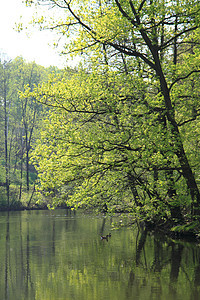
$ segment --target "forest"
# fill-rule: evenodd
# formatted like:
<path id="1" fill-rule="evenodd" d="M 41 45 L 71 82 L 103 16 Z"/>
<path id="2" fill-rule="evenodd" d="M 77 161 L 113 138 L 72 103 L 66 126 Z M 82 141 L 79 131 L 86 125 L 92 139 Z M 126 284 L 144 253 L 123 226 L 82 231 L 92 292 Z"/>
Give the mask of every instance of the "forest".
<path id="1" fill-rule="evenodd" d="M 110 213 L 117 212 L 128 212 L 136 219 L 150 225 L 164 227 L 176 233 L 188 232 L 199 236 L 200 192 L 200 79 L 200 4 L 198 0 L 149 0 L 103 0 L 99 1 L 77 0 L 36 0 L 26 1 L 26 5 L 44 5 L 44 15 L 32 20 L 33 26 L 56 32 L 63 45 L 62 55 L 81 56 L 81 64 L 75 69 L 44 68 L 33 63 L 26 63 L 21 57 L 9 62 L 1 61 L 0 86 L 1 105 L 0 110 L 1 121 L 0 176 L 1 207 L 52 207 L 61 206 L 91 208 Z M 55 11 L 54 18 L 49 13 Z"/>
<path id="2" fill-rule="evenodd" d="M 16 209 L 21 207 L 30 205 L 35 189 L 35 181 L 37 177 L 36 171 L 30 163 L 30 151 L 40 127 L 45 110 L 40 103 L 37 103 L 34 98 L 23 100 L 20 97 L 20 92 L 22 92 L 28 87 L 32 91 L 33 87 L 46 80 L 49 74 L 53 72 L 58 72 L 57 67 L 45 68 L 34 63 L 27 63 L 22 57 L 18 57 L 13 60 L 7 58 L 4 53 L 1 53 L 0 72 L 0 96 L 1 100 L 0 113 L 0 135 L 1 139 L 0 154 L 0 205 L 1 209 Z"/>

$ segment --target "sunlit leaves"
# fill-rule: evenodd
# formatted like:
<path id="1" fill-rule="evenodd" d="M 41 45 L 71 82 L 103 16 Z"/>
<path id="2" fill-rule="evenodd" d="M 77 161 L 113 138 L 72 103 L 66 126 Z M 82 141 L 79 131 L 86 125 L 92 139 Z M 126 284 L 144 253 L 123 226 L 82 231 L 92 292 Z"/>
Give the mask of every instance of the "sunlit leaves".
<path id="1" fill-rule="evenodd" d="M 101 203 L 108 202 L 117 205 L 121 199 L 126 202 L 132 198 L 127 178 L 127 174 L 134 168 L 138 168 L 137 172 L 142 174 L 151 172 L 151 166 L 164 167 L 167 160 L 163 160 L 163 153 L 169 152 L 170 157 L 173 153 L 168 145 L 169 140 L 162 127 L 157 126 L 158 113 L 151 112 L 145 102 L 154 107 L 162 104 L 162 97 L 158 96 L 153 99 L 146 92 L 146 98 L 142 99 L 146 90 L 144 81 L 136 75 L 128 77 L 111 71 L 107 72 L 107 76 L 96 73 L 88 74 L 82 71 L 69 78 L 61 77 L 50 78 L 49 82 L 43 84 L 30 94 L 50 107 L 49 115 L 44 123 L 44 128 L 39 139 L 32 156 L 32 161 L 35 165 L 39 174 L 42 192 L 46 191 L 48 195 L 54 195 L 56 190 L 61 192 L 60 197 L 68 197 L 68 203 L 75 206 L 86 205 L 91 205 L 95 206 Z M 31 92 L 27 90 L 24 95 L 26 96 Z M 69 187 L 66 191 L 64 185 Z"/>
<path id="2" fill-rule="evenodd" d="M 120 190 L 123 201 L 128 196 L 141 209 L 153 211 L 157 214 L 162 202 L 162 212 L 175 205 L 176 199 L 168 200 L 169 197 L 176 198 L 176 191 L 180 191 L 181 177 L 185 178 L 192 197 L 194 187 L 198 191 L 188 158 L 197 162 L 188 146 L 190 142 L 195 145 L 198 134 L 199 99 L 199 35 L 198 31 L 199 21 L 199 1 L 194 0 L 168 1 L 129 1 L 125 0 L 101 1 L 50 1 L 51 6 L 67 14 L 58 20 L 46 25 L 64 35 L 72 37 L 71 41 L 66 40 L 63 52 L 84 54 L 86 68 L 81 70 L 68 80 L 65 76 L 50 79 L 48 83 L 42 85 L 32 93 L 36 99 L 50 108 L 40 145 L 36 148 L 33 158 L 40 174 L 42 184 L 48 192 L 61 189 L 67 185 L 76 186 L 68 199 L 75 203 L 101 203 L 119 199 Z M 186 128 L 186 124 L 192 124 L 195 136 Z M 43 142 L 46 146 L 45 153 L 41 152 Z M 45 162 L 41 168 L 40 160 Z M 187 142 L 181 142 L 184 136 Z M 48 188 L 49 179 L 51 183 Z"/>

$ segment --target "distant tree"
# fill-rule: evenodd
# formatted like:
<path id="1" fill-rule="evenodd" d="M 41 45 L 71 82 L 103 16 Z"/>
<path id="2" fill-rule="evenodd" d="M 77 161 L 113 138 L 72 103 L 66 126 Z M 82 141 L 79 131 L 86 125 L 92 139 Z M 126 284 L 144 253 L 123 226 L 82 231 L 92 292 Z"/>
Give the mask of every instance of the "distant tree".
<path id="1" fill-rule="evenodd" d="M 4 184 L 6 188 L 7 202 L 8 208 L 10 204 L 10 160 L 9 137 L 10 139 L 9 133 L 10 111 L 11 102 L 10 91 L 10 85 L 9 87 L 10 79 L 10 62 L 8 61 L 3 61 L 0 65 L 0 96 L 3 109 L 2 110 L 2 114 L 3 126 L 4 145 L 4 149 L 2 149 L 4 153 L 4 157 L 5 167 L 4 172 L 5 176 L 5 180 Z"/>
<path id="2" fill-rule="evenodd" d="M 46 71 L 44 67 L 39 66 L 34 63 L 26 63 L 23 58 L 19 57 L 14 60 L 8 61 L 2 61 L 0 65 L 0 93 L 1 103 L 0 112 L 1 116 L 0 127 L 2 141 L 0 151 L 0 167 L 2 171 L 0 180 L 2 186 L 6 187 L 7 206 L 9 207 L 13 201 L 21 200 L 22 190 L 22 185 L 25 172 L 26 174 L 26 183 L 27 191 L 29 191 L 30 182 L 30 175 L 29 154 L 33 137 L 33 133 L 36 128 L 40 123 L 39 116 L 42 111 L 42 107 L 32 99 L 21 101 L 19 92 L 28 87 L 30 90 L 41 81 L 45 80 Z M 17 198 L 16 189 L 19 184 L 19 195 Z M 10 187 L 12 183 L 12 202 L 11 199 L 11 192 Z M 37 121 L 37 126 L 36 125 L 36 117 Z"/>

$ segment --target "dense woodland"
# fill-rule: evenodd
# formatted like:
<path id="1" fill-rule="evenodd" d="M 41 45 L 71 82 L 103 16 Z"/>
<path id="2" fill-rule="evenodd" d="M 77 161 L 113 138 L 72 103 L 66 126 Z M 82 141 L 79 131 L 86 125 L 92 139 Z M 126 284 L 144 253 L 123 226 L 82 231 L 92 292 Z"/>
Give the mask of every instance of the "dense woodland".
<path id="1" fill-rule="evenodd" d="M 45 68 L 34 63 L 27 63 L 21 56 L 13 60 L 9 60 L 2 52 L 0 66 L 0 96 L 1 100 L 0 113 L 0 136 L 1 140 L 0 147 L 0 205 L 1 209 L 9 208 L 16 209 L 25 206 L 30 206 L 35 190 L 35 186 L 37 175 L 35 168 L 30 163 L 30 152 L 41 127 L 44 114 L 48 110 L 39 103 L 32 97 L 25 99 L 20 99 L 20 93 L 28 88 L 30 91 L 41 82 L 45 82 L 50 74 L 60 72 L 56 67 Z"/>
<path id="2" fill-rule="evenodd" d="M 42 203 L 47 203 L 53 206 L 65 204 L 71 207 L 85 207 L 100 208 L 106 211 L 126 211 L 149 223 L 167 225 L 177 231 L 199 231 L 200 189 L 200 37 L 200 3 L 196 0 L 152 1 L 124 0 L 96 1 L 36 0 L 26 1 L 29 6 L 34 2 L 47 8 L 42 18 L 34 19 L 33 23 L 43 29 L 50 29 L 57 32 L 63 43 L 63 54 L 81 55 L 82 62 L 77 71 L 45 69 L 33 64 L 27 64 L 21 59 L 1 64 L 1 129 L 1 184 L 8 207 L 17 199 L 22 202 L 22 190 L 26 190 L 26 204 L 32 201 L 33 190 Z M 55 18 L 48 18 L 48 12 L 55 10 Z"/>

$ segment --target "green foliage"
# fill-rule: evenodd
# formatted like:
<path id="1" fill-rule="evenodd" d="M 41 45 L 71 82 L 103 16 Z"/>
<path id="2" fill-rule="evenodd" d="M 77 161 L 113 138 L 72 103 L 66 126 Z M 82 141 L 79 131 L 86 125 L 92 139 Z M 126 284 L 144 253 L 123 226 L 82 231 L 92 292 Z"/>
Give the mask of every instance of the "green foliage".
<path id="1" fill-rule="evenodd" d="M 0 206 L 1 208 L 5 208 L 7 206 L 7 202 L 5 190 L 3 187 L 0 187 Z"/>
<path id="2" fill-rule="evenodd" d="M 78 72 L 70 75 L 62 73 L 57 76 L 51 76 L 48 81 L 33 89 L 27 88 L 21 95 L 21 99 L 35 99 L 49 108 L 32 155 L 32 162 L 37 170 L 40 181 L 40 191 L 56 200 L 60 198 L 65 199 L 69 205 L 76 207 L 88 205 L 94 207 L 107 204 L 110 211 L 119 204 L 123 207 L 131 203 L 131 209 L 148 220 L 169 219 L 183 221 L 195 214 L 200 205 L 200 195 L 198 186 L 199 172 L 199 118 L 200 114 L 199 91 L 200 54 L 199 41 L 199 0 L 167 1 L 128 1 L 124 0 L 102 1 L 75 0 L 71 2 L 50 0 L 46 3 L 63 12 L 62 17 L 59 13 L 59 20 L 44 16 L 38 20 L 34 19 L 34 23 L 44 28 L 50 28 L 67 37 L 63 52 L 83 55 L 83 65 Z M 43 1 L 38 0 L 37 2 L 42 5 Z"/>
<path id="3" fill-rule="evenodd" d="M 46 69 L 33 63 L 27 63 L 20 56 L 10 62 L 4 61 L 0 62 L 0 96 L 1 100 L 0 113 L 0 139 L 1 144 L 0 149 L 0 182 L 7 195 L 7 206 L 11 206 L 15 205 L 20 206 L 20 202 L 25 185 L 27 187 L 34 182 L 37 176 L 34 169 L 29 166 L 29 159 L 28 155 L 32 145 L 32 140 L 35 139 L 35 133 L 40 127 L 43 110 L 42 106 L 37 103 L 33 98 L 25 99 L 22 102 L 19 94 L 28 87 L 30 91 L 40 82 L 44 80 L 48 73 L 52 72 L 56 73 L 56 69 Z"/>
<path id="4" fill-rule="evenodd" d="M 172 206 L 172 201 L 166 198 L 167 190 L 165 170 L 169 160 L 171 167 L 178 170 L 178 162 L 174 154 L 173 147 L 169 144 L 170 134 L 158 123 L 159 113 L 151 109 L 161 99 L 160 94 L 153 99 L 147 91 L 148 86 L 144 79 L 134 74 L 124 76 L 112 71 L 107 72 L 107 77 L 103 74 L 94 73 L 88 74 L 81 71 L 69 80 L 65 77 L 61 78 L 55 78 L 35 89 L 31 96 L 51 107 L 48 114 L 40 137 L 31 158 L 38 172 L 40 180 L 40 190 L 47 195 L 52 197 L 57 201 L 61 198 L 66 199 L 69 205 L 77 207 L 85 205 L 95 207 L 107 202 L 110 210 L 119 206 L 128 208 L 128 203 L 135 200 L 131 191 L 129 177 L 135 178 L 138 194 L 138 200 L 142 203 L 142 208 L 138 207 L 135 213 L 142 213 L 148 219 L 152 219 L 156 216 L 165 217 L 169 216 L 169 202 Z M 153 173 L 154 168 L 160 171 L 160 177 L 156 184 L 156 192 L 154 192 L 155 184 Z M 130 208 L 133 210 L 135 203 Z M 177 171 L 177 179 L 180 173 Z"/>
<path id="5" fill-rule="evenodd" d="M 186 223 L 188 224 L 174 226 L 171 230 L 173 232 L 183 233 L 192 232 L 198 228 L 199 227 L 199 223 L 198 221 L 194 221 L 192 222 Z"/>

